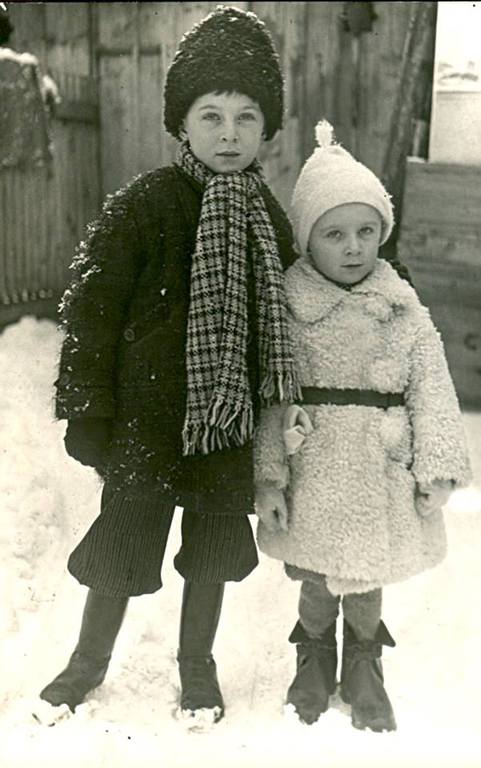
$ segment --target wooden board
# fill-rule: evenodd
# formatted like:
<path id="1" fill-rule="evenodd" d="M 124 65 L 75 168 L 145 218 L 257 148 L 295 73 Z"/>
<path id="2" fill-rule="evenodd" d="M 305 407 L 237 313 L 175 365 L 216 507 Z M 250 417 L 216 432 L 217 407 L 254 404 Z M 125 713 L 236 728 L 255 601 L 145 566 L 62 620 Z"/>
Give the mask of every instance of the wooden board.
<path id="1" fill-rule="evenodd" d="M 428 307 L 445 343 L 447 357 L 461 402 L 468 407 L 481 407 L 481 167 L 429 163 L 410 160 L 407 164 L 403 208 L 403 217 L 398 245 L 399 258 L 408 266 L 421 299 Z"/>

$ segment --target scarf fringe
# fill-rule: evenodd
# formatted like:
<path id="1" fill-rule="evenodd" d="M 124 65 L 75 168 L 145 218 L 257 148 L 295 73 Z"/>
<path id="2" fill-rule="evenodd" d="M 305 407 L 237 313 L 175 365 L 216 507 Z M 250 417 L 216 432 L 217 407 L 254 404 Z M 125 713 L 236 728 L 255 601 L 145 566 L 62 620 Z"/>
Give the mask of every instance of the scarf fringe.
<path id="1" fill-rule="evenodd" d="M 246 403 L 234 409 L 219 397 L 209 408 L 209 415 L 206 423 L 188 423 L 184 425 L 182 436 L 183 440 L 183 455 L 193 455 L 197 453 L 207 454 L 213 451 L 244 445 L 253 435 L 254 429 L 254 422 L 252 408 Z"/>
<path id="2" fill-rule="evenodd" d="M 182 435 L 183 441 L 183 455 L 193 455 L 197 453 L 207 454 L 213 451 L 227 449 L 235 446 L 239 447 L 245 444 L 254 435 L 254 418 L 251 406 L 246 403 L 234 409 L 221 398 L 217 398 L 210 406 L 207 423 L 185 423 Z M 260 394 L 266 407 L 283 401 L 292 402 L 302 399 L 301 389 L 296 374 L 287 372 L 272 374 L 266 377 L 260 390 Z"/>
<path id="3" fill-rule="evenodd" d="M 279 402 L 286 401 L 291 403 L 302 399 L 302 394 L 297 375 L 293 372 L 275 372 L 266 376 L 260 387 L 260 394 L 263 401 L 264 405 L 269 406 Z"/>

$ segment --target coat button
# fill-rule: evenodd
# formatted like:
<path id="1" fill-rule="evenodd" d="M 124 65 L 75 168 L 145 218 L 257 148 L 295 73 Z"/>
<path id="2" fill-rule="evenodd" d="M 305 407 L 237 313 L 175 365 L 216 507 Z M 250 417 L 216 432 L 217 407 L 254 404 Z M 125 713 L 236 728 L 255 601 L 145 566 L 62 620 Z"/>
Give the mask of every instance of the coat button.
<path id="1" fill-rule="evenodd" d="M 62 373 L 64 374 L 61 374 L 58 380 L 59 384 L 61 385 L 65 385 L 69 383 L 70 379 L 70 375 L 66 373 Z"/>
<path id="2" fill-rule="evenodd" d="M 124 332 L 124 339 L 129 342 L 133 342 L 135 339 L 135 333 L 133 329 L 131 328 L 127 328 Z"/>

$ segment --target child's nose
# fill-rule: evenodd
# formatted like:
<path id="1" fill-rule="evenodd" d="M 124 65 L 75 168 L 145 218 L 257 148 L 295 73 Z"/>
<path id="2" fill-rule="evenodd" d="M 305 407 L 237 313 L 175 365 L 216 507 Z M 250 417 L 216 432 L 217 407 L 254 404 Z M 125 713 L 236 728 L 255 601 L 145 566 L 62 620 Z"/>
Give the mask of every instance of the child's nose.
<path id="1" fill-rule="evenodd" d="M 346 243 L 346 253 L 359 253 L 360 249 L 360 242 L 356 234 L 353 234 L 348 236 Z"/>
<path id="2" fill-rule="evenodd" d="M 237 140 L 237 127 L 234 121 L 226 120 L 222 127 L 222 132 L 221 136 L 224 141 L 233 141 Z"/>

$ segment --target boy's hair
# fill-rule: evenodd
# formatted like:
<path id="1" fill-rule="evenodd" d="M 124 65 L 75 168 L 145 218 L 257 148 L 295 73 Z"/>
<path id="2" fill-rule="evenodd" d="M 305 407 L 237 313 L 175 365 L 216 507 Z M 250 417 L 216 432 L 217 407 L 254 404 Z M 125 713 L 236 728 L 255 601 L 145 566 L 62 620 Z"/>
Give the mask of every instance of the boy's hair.
<path id="1" fill-rule="evenodd" d="M 164 120 L 166 130 L 179 139 L 184 119 L 190 107 L 197 98 L 209 92 L 224 93 L 238 92 L 246 95 L 259 104 L 265 118 L 265 138 L 269 140 L 282 125 L 283 113 L 283 80 L 278 56 L 275 50 L 272 39 L 264 23 L 252 12 L 246 12 L 234 7 L 219 6 L 186 34 L 182 40 L 167 74 L 164 97 L 165 101 Z"/>
<path id="2" fill-rule="evenodd" d="M 367 167 L 354 159 L 352 155 L 333 141 L 333 128 L 327 121 L 321 121 L 316 128 L 317 147 L 302 169 L 294 189 L 292 200 L 292 216 L 294 231 L 301 254 L 306 255 L 311 230 L 318 219 L 329 210 L 341 205 L 351 203 L 362 203 L 372 206 L 380 214 L 382 222 L 381 244 L 387 241 L 394 225 L 393 208 L 390 196 L 376 175 Z"/>

